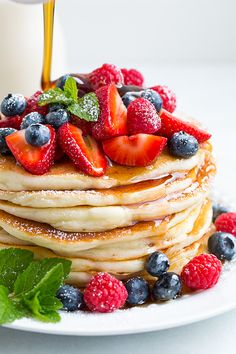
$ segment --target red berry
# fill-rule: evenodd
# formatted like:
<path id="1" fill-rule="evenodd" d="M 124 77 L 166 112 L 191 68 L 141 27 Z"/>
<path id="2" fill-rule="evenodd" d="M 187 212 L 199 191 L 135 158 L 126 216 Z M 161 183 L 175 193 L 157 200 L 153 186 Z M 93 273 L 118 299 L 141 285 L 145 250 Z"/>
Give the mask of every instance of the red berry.
<path id="1" fill-rule="evenodd" d="M 26 115 L 31 112 L 35 112 L 35 111 L 43 115 L 46 115 L 48 112 L 48 106 L 40 106 L 38 105 L 38 101 L 40 96 L 43 92 L 41 91 L 37 91 L 31 96 L 27 99 L 27 105 L 26 109 L 24 113 L 24 115 Z"/>
<path id="2" fill-rule="evenodd" d="M 160 113 L 161 123 L 161 128 L 158 132 L 158 135 L 164 136 L 168 138 L 171 138 L 174 133 L 181 131 L 183 131 L 193 136 L 197 139 L 199 143 L 201 143 L 211 138 L 211 134 L 201 129 L 195 125 L 189 122 L 184 121 L 174 116 L 166 110 L 162 109 Z"/>
<path id="3" fill-rule="evenodd" d="M 87 306 L 91 311 L 95 312 L 100 312 L 104 313 L 111 312 L 122 307 L 125 303 L 128 296 L 127 291 L 123 283 L 114 277 L 107 273 L 97 273 L 90 281 L 87 286 L 84 293 L 84 300 Z"/>
<path id="4" fill-rule="evenodd" d="M 134 69 L 129 69 L 122 68 L 121 71 L 123 75 L 124 79 L 124 84 L 127 85 L 133 85 L 141 87 L 143 87 L 144 82 L 144 78 L 143 76 L 138 70 Z"/>
<path id="5" fill-rule="evenodd" d="M 111 84 L 106 86 L 102 87 L 96 91 L 96 94 L 99 102 L 100 110 L 100 115 L 97 122 L 93 124 L 92 131 L 92 135 L 98 140 L 102 140 L 111 138 L 115 136 L 123 135 L 127 134 L 127 110 L 121 98 L 115 85 Z"/>
<path id="6" fill-rule="evenodd" d="M 83 134 L 83 135 L 87 136 L 88 135 L 92 135 L 92 123 L 78 117 L 74 115 L 71 115 L 71 117 L 70 122 L 74 125 L 81 129 Z"/>
<path id="7" fill-rule="evenodd" d="M 194 290 L 203 289 L 207 289 L 213 287 L 217 283 L 222 270 L 222 265 L 215 255 L 211 254 L 202 254 L 195 257 L 186 264 L 183 268 L 181 275 L 182 280 L 185 285 L 189 288 Z"/>
<path id="8" fill-rule="evenodd" d="M 137 98 L 128 106 L 127 113 L 127 125 L 129 134 L 140 134 L 138 133 L 151 134 L 157 132 L 161 126 L 161 121 L 159 117 L 153 104 L 149 101 L 143 98 Z"/>
<path id="9" fill-rule="evenodd" d="M 236 238 L 236 213 L 234 212 L 227 212 L 229 213 L 224 213 L 217 217 L 215 224 L 217 231 L 220 231 L 229 233 L 235 236 Z"/>
<path id="10" fill-rule="evenodd" d="M 49 171 L 54 162 L 55 157 L 56 141 L 56 136 L 55 131 L 52 126 L 48 125 L 47 126 L 50 130 L 50 139 L 48 143 L 40 147 L 33 146 L 28 143 L 25 138 L 25 130 L 21 130 L 14 133 L 6 137 L 6 141 L 8 146 L 15 158 L 22 166 L 26 170 L 31 173 L 36 175 L 40 175 L 44 174 Z"/>
<path id="11" fill-rule="evenodd" d="M 151 89 L 157 92 L 161 96 L 163 103 L 163 108 L 170 112 L 171 114 L 176 108 L 176 97 L 175 93 L 166 86 L 162 86 L 158 85 L 158 86 L 151 87 Z"/>
<path id="12" fill-rule="evenodd" d="M 91 86 L 93 90 L 96 90 L 101 87 L 112 83 L 123 85 L 124 81 L 123 75 L 120 69 L 115 66 L 116 65 L 110 64 L 103 64 L 100 68 L 96 69 L 89 74 L 89 81 Z"/>
<path id="13" fill-rule="evenodd" d="M 98 144 L 93 137 L 89 136 L 84 137 L 82 134 L 82 130 L 73 125 L 69 123 L 66 123 L 58 129 L 58 141 L 60 145 L 63 150 L 69 157 L 72 161 L 75 166 L 82 171 L 87 174 L 93 176 L 101 176 L 105 174 L 106 169 L 107 165 L 107 161 L 104 154 L 102 150 Z"/>
<path id="14" fill-rule="evenodd" d="M 159 136 L 144 134 L 138 134 L 130 136 L 123 136 L 117 137 L 103 141 L 103 148 L 108 157 L 113 161 L 121 165 L 132 166 L 146 166 L 151 164 L 160 154 L 167 143 L 167 139 Z"/>
<path id="15" fill-rule="evenodd" d="M 23 119 L 23 116 L 15 115 L 17 116 L 12 116 L 8 118 L 4 118 L 3 120 L 0 120 L 0 128 L 13 128 L 19 130 Z"/>

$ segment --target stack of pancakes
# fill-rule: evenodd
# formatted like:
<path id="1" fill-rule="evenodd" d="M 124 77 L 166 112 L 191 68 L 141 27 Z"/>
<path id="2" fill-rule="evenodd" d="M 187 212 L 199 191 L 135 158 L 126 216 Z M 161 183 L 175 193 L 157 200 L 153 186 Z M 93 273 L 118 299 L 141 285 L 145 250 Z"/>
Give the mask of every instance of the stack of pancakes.
<path id="1" fill-rule="evenodd" d="M 23 170 L 11 157 L 0 157 L 0 248 L 19 247 L 32 250 L 36 258 L 55 257 L 65 257 L 72 260 L 72 270 L 68 282 L 81 286 L 85 285 L 92 275 L 99 271 L 106 271 L 121 279 L 129 278 L 133 275 L 141 275 L 147 278 L 144 268 L 145 261 L 148 255 L 157 250 L 162 250 L 170 259 L 172 271 L 180 272 L 184 264 L 200 252 L 212 221 L 212 206 L 208 198 L 211 181 L 216 172 L 210 142 L 200 144 L 199 153 L 188 159 L 179 159 L 170 155 L 166 149 L 151 166 L 137 168 L 114 165 L 110 165 L 104 177 L 93 177 L 82 174 L 68 161 L 57 162 L 49 173 L 39 176 L 32 175 Z"/>

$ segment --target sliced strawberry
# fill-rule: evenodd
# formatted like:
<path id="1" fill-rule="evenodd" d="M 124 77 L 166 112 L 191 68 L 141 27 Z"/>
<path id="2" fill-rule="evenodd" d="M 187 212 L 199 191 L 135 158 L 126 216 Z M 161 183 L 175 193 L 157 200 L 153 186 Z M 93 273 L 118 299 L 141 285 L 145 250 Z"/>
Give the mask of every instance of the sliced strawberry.
<path id="1" fill-rule="evenodd" d="M 97 177 L 104 175 L 107 165 L 107 161 L 101 149 L 98 144 L 93 137 L 89 136 L 83 137 L 82 130 L 75 126 L 67 122 L 58 129 L 58 140 L 62 148 L 72 161 L 76 167 L 86 174 Z"/>
<path id="2" fill-rule="evenodd" d="M 50 125 L 46 125 L 50 130 L 51 135 L 48 143 L 40 147 L 36 147 L 28 144 L 25 138 L 25 130 L 21 130 L 10 135 L 6 137 L 6 141 L 8 146 L 15 158 L 22 166 L 26 170 L 31 173 L 36 175 L 40 175 L 44 174 L 49 171 L 54 162 L 55 153 L 56 145 L 56 137 L 55 130 Z"/>
<path id="3" fill-rule="evenodd" d="M 164 148 L 167 142 L 167 138 L 146 134 L 138 134 L 130 136 L 123 136 L 117 137 L 107 140 L 103 142 L 103 147 L 105 152 L 109 158 L 117 163 L 122 165 L 133 166 L 146 166 L 152 163 L 160 154 Z"/>
<path id="4" fill-rule="evenodd" d="M 211 138 L 211 134 L 199 128 L 195 125 L 189 122 L 184 121 L 174 116 L 166 110 L 162 109 L 160 114 L 161 122 L 161 129 L 158 131 L 158 135 L 164 136 L 170 139 L 172 135 L 177 132 L 182 131 L 183 131 L 193 136 L 197 139 L 199 143 L 201 143 Z"/>
<path id="5" fill-rule="evenodd" d="M 81 129 L 83 133 L 83 135 L 92 135 L 92 123 L 78 117 L 74 115 L 71 115 L 71 117 L 70 122 L 74 125 Z"/>
<path id="6" fill-rule="evenodd" d="M 108 139 L 113 137 L 127 134 L 127 110 L 119 94 L 115 84 L 112 84 L 102 87 L 95 92 L 98 98 L 101 112 L 98 120 L 94 125 L 93 123 L 92 132 L 93 136 L 98 140 L 103 140 Z"/>
<path id="7" fill-rule="evenodd" d="M 23 119 L 23 116 L 16 115 L 9 118 L 5 118 L 1 120 L 0 121 L 0 128 L 13 128 L 19 130 Z"/>
<path id="8" fill-rule="evenodd" d="M 62 158 L 65 154 L 60 145 L 59 144 L 58 142 L 56 145 L 55 155 L 55 159 L 53 160 L 58 161 L 62 159 Z"/>

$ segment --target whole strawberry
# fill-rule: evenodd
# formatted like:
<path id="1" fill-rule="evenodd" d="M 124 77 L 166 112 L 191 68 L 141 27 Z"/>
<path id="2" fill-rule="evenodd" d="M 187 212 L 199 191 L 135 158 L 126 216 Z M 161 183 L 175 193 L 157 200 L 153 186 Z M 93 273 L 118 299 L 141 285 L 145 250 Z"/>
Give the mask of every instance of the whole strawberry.
<path id="1" fill-rule="evenodd" d="M 215 224 L 217 231 L 226 232 L 231 234 L 235 236 L 236 238 L 236 213 L 234 212 L 227 212 L 229 213 L 224 213 L 217 217 Z"/>
<path id="2" fill-rule="evenodd" d="M 170 112 L 171 114 L 176 108 L 176 97 L 175 93 L 166 86 L 164 85 L 162 86 L 160 85 L 152 87 L 151 88 L 151 89 L 157 92 L 161 96 L 163 103 L 163 108 Z"/>
<path id="3" fill-rule="evenodd" d="M 222 265 L 215 255 L 211 254 L 202 254 L 195 257 L 186 264 L 183 268 L 181 275 L 182 280 L 185 285 L 189 288 L 194 290 L 207 289 L 212 287 L 218 282 L 222 269 Z"/>
<path id="4" fill-rule="evenodd" d="M 104 313 L 111 312 L 122 307 L 125 303 L 128 296 L 127 291 L 123 283 L 114 277 L 107 273 L 97 273 L 90 281 L 87 286 L 84 293 L 84 300 L 87 306 L 91 311 L 96 312 L 100 312 Z"/>
<path id="5" fill-rule="evenodd" d="M 143 87 L 144 83 L 144 78 L 143 76 L 138 70 L 134 69 L 128 69 L 122 68 L 121 71 L 124 77 L 124 84 L 127 85 L 132 85 L 140 87 Z"/>
<path id="6" fill-rule="evenodd" d="M 100 68 L 96 69 L 90 73 L 88 77 L 89 79 L 90 84 L 93 90 L 96 90 L 101 87 L 113 83 L 123 85 L 124 81 L 123 75 L 120 69 L 114 65 L 112 64 L 103 64 Z"/>

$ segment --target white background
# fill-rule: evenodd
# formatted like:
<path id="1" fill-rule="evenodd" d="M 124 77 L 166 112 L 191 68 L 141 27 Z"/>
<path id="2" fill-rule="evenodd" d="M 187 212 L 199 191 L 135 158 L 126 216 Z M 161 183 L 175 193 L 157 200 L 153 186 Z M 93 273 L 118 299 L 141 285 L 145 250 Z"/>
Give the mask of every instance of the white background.
<path id="1" fill-rule="evenodd" d="M 235 199 L 235 149 L 236 119 L 235 109 L 236 101 L 236 2 L 232 0 L 74 0 L 58 0 L 56 34 L 55 75 L 68 71 L 85 72 L 105 62 L 111 62 L 124 67 L 136 67 L 141 69 L 149 84 L 167 84 L 177 92 L 179 108 L 194 116 L 205 124 L 213 134 L 213 139 L 218 165 L 218 173 L 216 188 L 222 195 Z M 113 353 L 207 354 L 235 353 L 236 310 L 222 316 L 185 327 L 155 333 L 120 337 L 100 338 L 70 338 L 22 333 L 0 328 L 0 353 L 58 353 L 96 353 L 100 354 Z M 11 89 L 24 92 L 37 85 L 40 67 L 40 54 L 42 42 L 41 23 L 41 8 L 37 5 L 32 7 L 14 4 L 6 5 L 6 0 L 1 0 L 0 4 L 6 7 L 0 7 L 1 36 L 0 73 L 1 77 L 0 94 L 11 85 Z M 10 50 L 18 52 L 9 60 Z M 13 75 L 1 73 L 10 71 Z M 34 40 L 38 38 L 36 47 Z M 15 72 L 13 66 L 18 67 Z M 27 85 L 30 80 L 31 86 Z"/>

